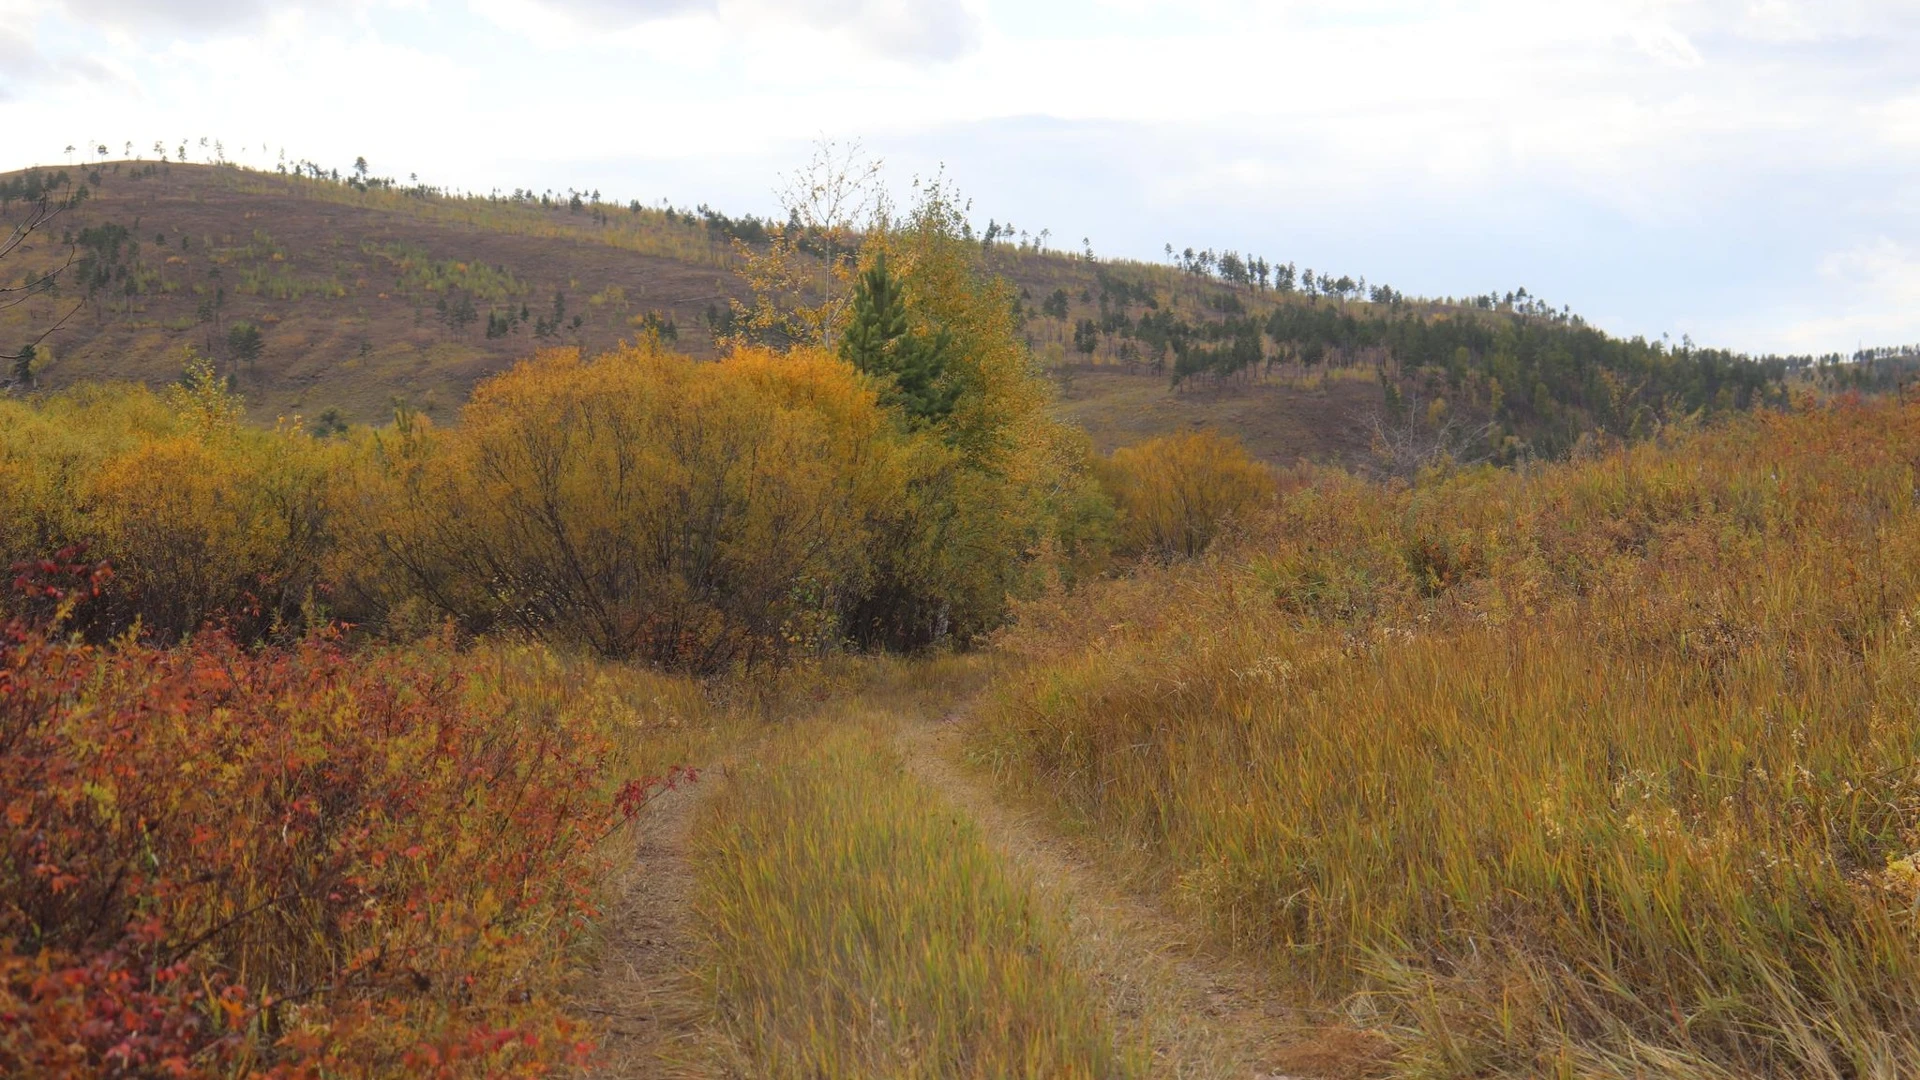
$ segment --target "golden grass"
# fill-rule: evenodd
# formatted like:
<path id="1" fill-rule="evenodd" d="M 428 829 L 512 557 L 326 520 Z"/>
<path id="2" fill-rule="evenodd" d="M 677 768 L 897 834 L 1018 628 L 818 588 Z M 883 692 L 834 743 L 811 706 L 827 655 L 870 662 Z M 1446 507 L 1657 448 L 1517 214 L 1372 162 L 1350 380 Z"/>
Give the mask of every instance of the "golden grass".
<path id="1" fill-rule="evenodd" d="M 881 713 L 859 714 L 798 725 L 770 740 L 757 765 L 737 769 L 696 830 L 698 911 L 709 939 L 708 983 L 721 1026 L 734 1048 L 730 1068 L 743 1076 L 811 1078 L 1096 1077 L 1140 1075 L 1139 1054 L 1119 1049 L 1093 994 L 1076 973 L 1063 943 L 1064 925 L 1006 877 L 970 820 L 951 811 L 903 771 Z"/>
<path id="2" fill-rule="evenodd" d="M 1399 1034 L 1401 1070 L 1418 1075 L 1907 1076 L 1920 1060 L 1920 724 L 1920 509 L 1915 509 L 1920 406 L 1888 406 L 1758 418 L 1589 461 L 1520 473 L 1473 472 L 1405 489 L 1322 475 L 1291 496 L 1274 521 L 1229 557 L 1120 581 L 1101 594 L 1027 608 L 1009 643 L 1030 665 L 1004 679 L 974 745 L 1007 776 L 1108 835 L 1150 849 L 1166 883 L 1229 940 L 1288 966 L 1331 996 L 1359 992 Z"/>
<path id="3" fill-rule="evenodd" d="M 734 744 L 757 726 L 762 710 L 745 687 L 710 686 L 688 677 L 561 651 L 503 636 L 479 640 L 464 658 L 475 692 L 519 715 L 544 719 L 558 717 L 606 735 L 614 748 L 603 774 L 610 791 L 634 776 L 661 775 L 674 765 L 699 765 L 718 747 Z"/>

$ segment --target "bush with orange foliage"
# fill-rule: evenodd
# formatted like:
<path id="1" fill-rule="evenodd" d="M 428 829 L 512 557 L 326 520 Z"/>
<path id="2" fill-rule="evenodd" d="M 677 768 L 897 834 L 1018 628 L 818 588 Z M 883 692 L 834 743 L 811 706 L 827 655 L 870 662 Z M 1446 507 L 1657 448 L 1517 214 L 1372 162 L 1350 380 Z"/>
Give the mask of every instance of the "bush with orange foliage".
<path id="1" fill-rule="evenodd" d="M 214 622 L 244 639 L 294 636 L 328 597 L 325 562 L 332 548 L 331 489 L 345 446 L 312 437 L 293 425 L 265 431 L 242 423 L 239 403 L 203 360 L 192 358 L 185 383 L 158 395 L 139 386 L 86 386 L 36 399 L 0 401 L 0 567 L 69 547 L 84 547 L 91 558 L 111 560 L 115 573 L 110 586 L 67 627 L 101 641 L 137 626 L 149 640 L 174 641 Z M 15 598 L 0 595 L 0 615 L 7 614 Z"/>
<path id="2" fill-rule="evenodd" d="M 0 630 L 0 1040 L 0 1074 L 14 1076 L 539 1075 L 591 1048 L 557 1000 L 571 945 L 592 915 L 599 840 L 679 773 L 610 790 L 616 748 L 568 711 L 534 708 L 470 677 L 469 661 L 438 642 L 348 655 L 327 636 L 250 652 L 212 633 L 170 650 L 129 643 L 90 647 L 15 618 Z M 46 563 L 23 574 L 21 584 L 63 607 L 96 591 L 99 570 Z M 80 581 L 82 594 L 65 596 L 50 575 Z"/>
<path id="3" fill-rule="evenodd" d="M 1097 467 L 1096 475 L 1117 506 L 1121 551 L 1163 559 L 1196 556 L 1204 552 L 1231 519 L 1246 514 L 1275 493 L 1275 480 L 1269 468 L 1249 456 L 1238 440 L 1209 430 L 1152 439 L 1119 449 Z"/>
<path id="4" fill-rule="evenodd" d="M 871 572 L 874 523 L 907 497 L 901 435 L 877 403 L 874 392 L 849 366 L 822 352 L 743 350 L 718 363 L 699 363 L 643 343 L 584 360 L 576 350 L 549 350 L 478 386 L 454 430 L 438 431 L 419 420 L 378 438 L 346 499 L 366 516 L 342 531 L 342 543 L 358 551 L 356 588 L 392 609 L 422 601 L 477 631 L 506 627 L 550 643 L 702 673 L 778 660 L 803 649 L 838 645 L 839 612 L 864 591 Z"/>

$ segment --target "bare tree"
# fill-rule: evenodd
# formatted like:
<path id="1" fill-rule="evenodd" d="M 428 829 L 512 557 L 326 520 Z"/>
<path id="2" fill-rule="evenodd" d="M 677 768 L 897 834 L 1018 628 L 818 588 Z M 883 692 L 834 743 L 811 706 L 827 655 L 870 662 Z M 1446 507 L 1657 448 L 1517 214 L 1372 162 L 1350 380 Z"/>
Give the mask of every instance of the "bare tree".
<path id="1" fill-rule="evenodd" d="M 788 219 L 769 228 L 770 242 L 763 251 L 736 239 L 734 248 L 741 260 L 741 274 L 753 297 L 750 305 L 735 299 L 732 344 L 742 344 L 754 337 L 832 348 L 834 334 L 844 319 L 858 262 L 858 240 L 862 229 L 884 218 L 889 209 L 880 182 L 882 161 L 868 157 L 859 141 L 843 144 L 822 138 L 806 166 L 783 179 L 777 194 Z"/>
<path id="2" fill-rule="evenodd" d="M 1417 395 L 1410 395 L 1402 401 L 1395 397 L 1387 408 L 1361 417 L 1371 436 L 1370 447 L 1375 467 L 1385 475 L 1410 479 L 1430 467 L 1444 465 L 1467 466 L 1485 461 L 1487 439 L 1497 425 L 1492 421 L 1477 423 L 1464 419 L 1447 409 L 1444 402 L 1437 400 L 1423 409 Z"/>
<path id="3" fill-rule="evenodd" d="M 39 249 L 33 238 L 42 234 L 51 235 L 51 226 L 63 215 L 81 204 L 89 196 L 85 185 L 75 185 L 65 171 L 50 173 L 34 170 L 0 183 L 0 230 L 4 230 L 4 239 L 0 239 L 0 267 L 14 259 L 25 258 Z M 63 255 L 56 249 L 52 259 L 30 264 L 17 285 L 4 284 L 14 275 L 0 272 L 0 312 L 8 311 L 38 297 L 56 294 L 60 276 L 78 261 L 78 245 L 68 240 Z M 0 362 L 6 363 L 14 382 L 25 385 L 30 379 L 31 364 L 38 346 L 72 317 L 87 302 L 84 294 L 24 343 L 0 353 Z"/>

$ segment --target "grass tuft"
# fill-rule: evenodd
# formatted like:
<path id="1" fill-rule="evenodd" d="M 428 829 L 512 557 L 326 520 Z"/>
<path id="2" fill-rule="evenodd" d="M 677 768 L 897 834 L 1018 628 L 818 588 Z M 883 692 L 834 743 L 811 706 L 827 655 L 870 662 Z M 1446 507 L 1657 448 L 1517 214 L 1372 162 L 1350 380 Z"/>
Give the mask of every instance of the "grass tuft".
<path id="1" fill-rule="evenodd" d="M 822 1078 L 880 1076 L 903 1078 L 1140 1076 L 1139 1055 L 1118 1049 L 1093 995 L 1071 966 L 1062 942 L 1063 925 L 1002 873 L 970 819 L 949 810 L 903 771 L 882 719 L 871 717 L 802 726 L 775 739 L 756 766 L 738 770 L 699 830 L 694 847 L 702 852 L 697 903 L 710 937 L 710 989 L 739 1058 L 734 1067 L 748 1076 Z"/>

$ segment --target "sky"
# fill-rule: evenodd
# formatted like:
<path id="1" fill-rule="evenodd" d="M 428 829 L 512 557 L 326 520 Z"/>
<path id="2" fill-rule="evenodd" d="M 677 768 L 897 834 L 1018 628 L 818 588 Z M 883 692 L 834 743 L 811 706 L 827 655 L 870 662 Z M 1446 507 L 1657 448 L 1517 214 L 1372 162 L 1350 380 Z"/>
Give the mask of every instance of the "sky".
<path id="1" fill-rule="evenodd" d="M 1437 297 L 1525 288 L 1615 333 L 1787 354 L 1920 342 L 1920 3 L 1908 0 L 638 0 L 0 0 L 0 170 L 65 162 L 67 145 L 152 148 L 219 139 L 229 159 L 270 168 L 281 153 L 342 168 L 364 155 L 375 173 L 473 191 L 581 188 L 619 199 L 765 214 L 819 140 L 860 141 L 903 201 L 913 180 L 944 170 L 983 224 L 991 217 L 1099 256 L 1163 260 L 1165 246 L 1230 249 Z"/>

